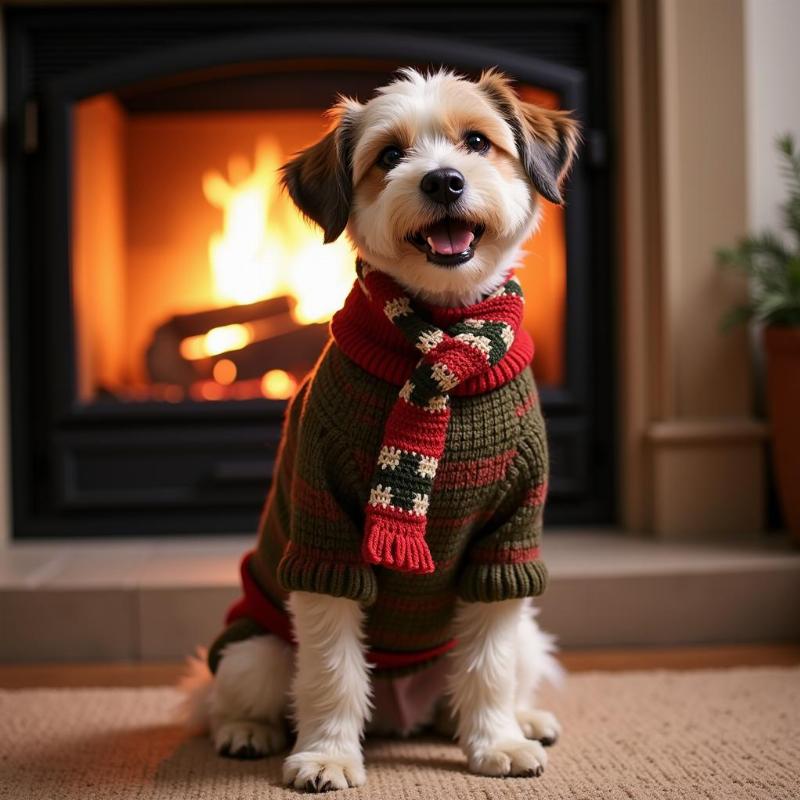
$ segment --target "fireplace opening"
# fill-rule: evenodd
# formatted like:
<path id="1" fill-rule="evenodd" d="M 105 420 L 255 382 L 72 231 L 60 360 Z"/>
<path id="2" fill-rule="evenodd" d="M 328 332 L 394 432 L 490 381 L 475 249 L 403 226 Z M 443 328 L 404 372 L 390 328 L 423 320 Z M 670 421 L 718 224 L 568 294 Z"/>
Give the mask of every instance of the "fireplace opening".
<path id="1" fill-rule="evenodd" d="M 106 93 L 81 100 L 74 109 L 72 250 L 71 256 L 76 338 L 76 389 L 80 403 L 204 402 L 288 398 L 316 360 L 328 335 L 328 321 L 342 304 L 354 280 L 354 252 L 345 237 L 324 246 L 320 230 L 303 219 L 279 184 L 279 168 L 292 154 L 316 141 L 326 131 L 324 108 L 249 111 L 143 112 L 129 109 L 115 94 Z M 526 246 L 518 274 L 528 298 L 525 323 L 536 343 L 535 373 L 541 385 L 560 386 L 563 379 L 566 249 L 562 209 L 545 201 L 541 228 Z M 518 88 L 523 98 L 554 108 L 559 102 L 555 93 L 523 85 Z M 140 95 L 130 86 L 126 98 Z"/>
<path id="2" fill-rule="evenodd" d="M 14 536 L 19 537 L 125 536 L 252 532 L 270 484 L 287 399 L 312 367 L 328 335 L 330 315 L 339 308 L 354 279 L 354 258 L 346 239 L 324 246 L 320 232 L 304 222 L 278 185 L 276 171 L 289 156 L 318 139 L 326 129 L 325 111 L 340 93 L 366 99 L 401 66 L 448 67 L 473 76 L 494 65 L 513 77 L 523 99 L 573 111 L 582 124 L 585 145 L 568 181 L 565 208 L 545 204 L 542 227 L 527 244 L 519 275 L 527 297 L 525 323 L 536 344 L 534 367 L 547 424 L 551 464 L 547 524 L 612 523 L 614 507 L 611 192 L 607 142 L 610 115 L 608 18 L 605 4 L 561 2 L 463 7 L 455 18 L 449 5 L 409 6 L 400 19 L 390 4 L 320 6 L 280 5 L 59 9 L 35 6 L 6 9 L 8 289 Z"/>

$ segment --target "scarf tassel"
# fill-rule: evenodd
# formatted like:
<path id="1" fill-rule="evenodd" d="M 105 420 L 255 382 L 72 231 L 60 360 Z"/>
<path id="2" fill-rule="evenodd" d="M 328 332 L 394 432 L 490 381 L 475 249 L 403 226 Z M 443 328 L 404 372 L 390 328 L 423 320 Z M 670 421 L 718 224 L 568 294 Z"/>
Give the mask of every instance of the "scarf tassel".
<path id="1" fill-rule="evenodd" d="M 370 520 L 363 542 L 363 557 L 370 563 L 387 566 L 400 571 L 418 574 L 434 573 L 435 567 L 429 548 L 424 538 L 424 532 L 418 533 L 398 524 L 395 520 L 378 517 Z"/>

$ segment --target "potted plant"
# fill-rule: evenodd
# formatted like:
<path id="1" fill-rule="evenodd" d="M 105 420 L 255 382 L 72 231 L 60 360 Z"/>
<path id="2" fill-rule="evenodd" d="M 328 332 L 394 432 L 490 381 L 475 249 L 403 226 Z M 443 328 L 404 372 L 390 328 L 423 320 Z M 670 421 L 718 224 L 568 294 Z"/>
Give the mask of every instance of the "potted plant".
<path id="1" fill-rule="evenodd" d="M 742 239 L 735 248 L 718 250 L 717 256 L 721 264 L 741 270 L 749 279 L 750 301 L 733 309 L 724 322 L 726 326 L 755 322 L 761 327 L 766 360 L 766 389 L 767 411 L 771 422 L 773 459 L 780 499 L 786 521 L 796 541 L 800 543 L 800 155 L 791 136 L 787 135 L 776 140 L 788 189 L 788 198 L 782 206 L 784 235 L 769 231 Z"/>

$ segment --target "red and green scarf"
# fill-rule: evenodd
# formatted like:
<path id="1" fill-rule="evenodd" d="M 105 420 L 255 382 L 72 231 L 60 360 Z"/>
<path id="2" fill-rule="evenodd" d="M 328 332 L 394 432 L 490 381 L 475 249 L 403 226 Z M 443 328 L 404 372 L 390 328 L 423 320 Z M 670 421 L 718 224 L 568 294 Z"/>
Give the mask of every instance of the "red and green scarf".
<path id="1" fill-rule="evenodd" d="M 332 325 L 333 336 L 344 353 L 374 375 L 403 385 L 387 420 L 367 502 L 362 554 L 367 562 L 398 570 L 421 574 L 434 572 L 435 567 L 425 538 L 428 508 L 440 459 L 443 453 L 450 416 L 450 395 L 477 395 L 510 381 L 529 363 L 533 350 L 530 338 L 521 327 L 524 303 L 520 285 L 511 274 L 498 290 L 476 304 L 461 308 L 440 309 L 415 303 L 389 276 L 360 261 L 358 265 L 358 281 L 343 309 L 335 315 Z M 400 340 L 381 324 L 369 325 L 381 316 L 401 335 Z M 408 344 L 423 356 L 409 363 Z"/>

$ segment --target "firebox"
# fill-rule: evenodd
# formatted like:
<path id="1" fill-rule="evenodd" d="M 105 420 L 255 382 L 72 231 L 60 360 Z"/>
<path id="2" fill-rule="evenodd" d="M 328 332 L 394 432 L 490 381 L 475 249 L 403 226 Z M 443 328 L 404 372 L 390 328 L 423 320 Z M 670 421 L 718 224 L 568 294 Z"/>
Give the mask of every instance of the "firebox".
<path id="1" fill-rule="evenodd" d="M 537 343 L 534 367 L 548 421 L 552 464 L 550 522 L 609 522 L 613 514 L 611 322 L 608 235 L 606 20 L 602 4 L 482 6 L 408 6 L 400 18 L 387 6 L 285 6 L 58 10 L 43 8 L 7 9 L 9 278 L 15 535 L 19 537 L 251 532 L 269 484 L 285 403 L 321 352 L 331 316 L 340 307 L 354 280 L 354 255 L 345 237 L 330 245 L 299 214 L 279 186 L 278 169 L 288 156 L 319 138 L 326 128 L 325 110 L 340 93 L 365 98 L 400 66 L 448 67 L 470 75 L 495 64 L 515 78 L 520 95 L 541 105 L 573 109 L 583 125 L 586 147 L 567 187 L 565 208 L 546 205 L 541 229 L 528 245 L 518 274 L 528 299 L 524 323 Z"/>

